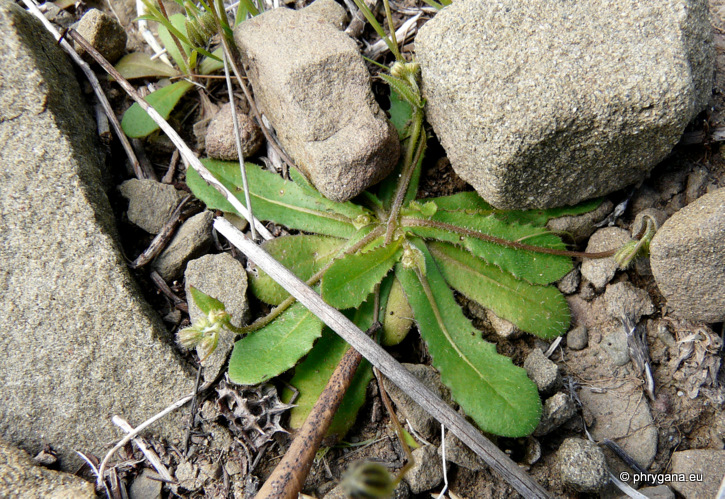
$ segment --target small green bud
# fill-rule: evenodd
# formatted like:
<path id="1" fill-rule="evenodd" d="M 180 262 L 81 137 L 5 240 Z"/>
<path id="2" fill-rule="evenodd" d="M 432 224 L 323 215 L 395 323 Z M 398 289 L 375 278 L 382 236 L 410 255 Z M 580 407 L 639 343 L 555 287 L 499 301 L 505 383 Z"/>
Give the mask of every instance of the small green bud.
<path id="1" fill-rule="evenodd" d="M 419 249 L 408 243 L 404 243 L 404 248 L 403 255 L 401 259 L 401 262 L 404 268 L 409 269 L 416 269 L 420 271 L 422 275 L 426 275 L 425 259 L 422 253 Z"/>

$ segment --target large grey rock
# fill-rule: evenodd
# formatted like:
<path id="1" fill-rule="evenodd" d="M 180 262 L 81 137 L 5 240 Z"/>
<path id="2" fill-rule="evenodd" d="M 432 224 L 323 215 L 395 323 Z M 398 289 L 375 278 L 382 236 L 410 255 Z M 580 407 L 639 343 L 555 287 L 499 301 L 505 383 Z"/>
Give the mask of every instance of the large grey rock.
<path id="1" fill-rule="evenodd" d="M 0 274 L 0 380 L 0 436 L 34 455 L 46 442 L 59 452 L 63 469 L 74 470 L 82 463 L 75 450 L 102 455 L 108 443 L 123 434 L 110 422 L 113 415 L 120 414 L 135 426 L 193 390 L 193 380 L 168 343 L 159 341 L 167 335 L 161 322 L 140 297 L 115 242 L 114 218 L 101 184 L 100 159 L 94 140 L 95 123 L 80 97 L 80 90 L 67 58 L 39 22 L 13 3 L 0 0 L 0 75 Z M 172 414 L 152 427 L 153 431 L 171 438 L 183 435 L 182 414 Z"/>
<path id="2" fill-rule="evenodd" d="M 416 38 L 416 51 L 422 70 L 424 96 L 427 100 L 427 116 L 459 176 L 471 184 L 489 202 L 499 208 L 538 208 L 564 205 L 606 194 L 643 179 L 649 170 L 662 160 L 678 141 L 686 125 L 707 103 L 712 89 L 713 49 L 707 2 L 703 0 L 670 0 L 653 3 L 591 0 L 573 1 L 461 0 L 443 10 L 421 28 Z"/>
<path id="3" fill-rule="evenodd" d="M 280 142 L 321 193 L 332 200 L 344 202 L 379 181 L 393 170 L 399 155 L 398 135 L 374 99 L 371 91 L 369 74 L 354 42 L 331 24 L 314 14 L 280 8 L 265 13 L 239 25 L 235 31 L 235 39 L 249 68 L 248 74 L 261 108 L 276 130 Z"/>
<path id="4" fill-rule="evenodd" d="M 699 498 L 716 497 L 722 478 L 725 473 L 725 451 L 708 449 L 693 449 L 673 453 L 671 464 L 671 473 L 678 475 L 673 478 L 679 478 L 680 474 L 684 475 L 684 480 L 677 479 L 671 482 L 672 488 L 687 498 Z M 696 476 L 691 478 L 691 474 Z"/>
<path id="5" fill-rule="evenodd" d="M 725 247 L 725 189 L 721 188 L 704 196 L 676 213 L 664 223 L 651 242 L 650 262 L 657 286 L 667 300 L 667 304 L 674 309 L 676 314 L 684 318 L 709 322 L 720 322 L 725 320 Z"/>
<path id="6" fill-rule="evenodd" d="M 33 460 L 27 453 L 8 444 L 0 438 L 0 496 L 7 498 L 34 498 L 41 499 L 45 498 L 64 499 L 92 499 L 97 498 L 94 485 L 72 474 L 50 470 L 38 465 Z"/>

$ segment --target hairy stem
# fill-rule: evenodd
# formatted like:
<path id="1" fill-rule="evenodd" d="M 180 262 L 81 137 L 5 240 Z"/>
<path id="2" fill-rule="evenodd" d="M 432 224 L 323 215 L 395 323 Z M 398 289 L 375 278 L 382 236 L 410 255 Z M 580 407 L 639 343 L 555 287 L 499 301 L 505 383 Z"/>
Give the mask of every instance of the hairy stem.
<path id="1" fill-rule="evenodd" d="M 450 231 L 461 235 L 513 248 L 535 252 L 562 256 L 593 259 L 600 259 L 610 257 L 614 255 L 617 250 L 611 250 L 603 252 L 591 253 L 556 249 L 530 245 L 497 237 L 443 222 L 422 219 L 410 217 L 404 217 L 400 220 L 402 225 L 408 227 L 428 227 L 437 228 Z"/>
<path id="2" fill-rule="evenodd" d="M 406 153 L 405 160 L 400 179 L 388 219 L 385 241 L 387 245 L 392 239 L 394 232 L 397 227 L 399 214 L 414 170 L 425 148 L 426 140 L 425 134 L 422 129 L 423 119 L 423 111 L 420 109 L 415 109 L 413 116 L 413 124 Z"/>

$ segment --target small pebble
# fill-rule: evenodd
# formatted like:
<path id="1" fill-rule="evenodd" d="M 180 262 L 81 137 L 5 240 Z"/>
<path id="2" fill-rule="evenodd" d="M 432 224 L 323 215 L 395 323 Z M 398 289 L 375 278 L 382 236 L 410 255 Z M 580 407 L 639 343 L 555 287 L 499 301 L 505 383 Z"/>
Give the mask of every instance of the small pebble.
<path id="1" fill-rule="evenodd" d="M 561 479 L 564 484 L 579 492 L 588 493 L 597 493 L 605 487 L 609 480 L 608 470 L 604 454 L 596 444 L 587 440 L 576 438 L 568 438 L 562 444 L 556 454 L 559 468 L 561 472 Z"/>
<path id="2" fill-rule="evenodd" d="M 567 335 L 567 345 L 570 349 L 575 350 L 582 350 L 588 346 L 588 332 L 586 326 L 578 326 L 571 330 Z"/>
<path id="3" fill-rule="evenodd" d="M 524 367 L 529 377 L 537 386 L 539 391 L 543 393 L 551 392 L 560 383 L 561 379 L 557 365 L 553 362 L 544 356 L 541 349 L 536 348 L 530 352 L 524 363 Z"/>

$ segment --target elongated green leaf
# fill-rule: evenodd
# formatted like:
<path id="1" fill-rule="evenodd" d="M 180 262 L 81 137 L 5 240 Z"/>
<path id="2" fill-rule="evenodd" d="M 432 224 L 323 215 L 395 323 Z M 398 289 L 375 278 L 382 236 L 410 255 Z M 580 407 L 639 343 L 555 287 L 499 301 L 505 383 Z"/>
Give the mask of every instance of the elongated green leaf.
<path id="1" fill-rule="evenodd" d="M 390 107 L 389 111 L 390 115 L 390 119 L 397 131 L 401 140 L 406 137 L 408 125 L 412 117 L 413 112 L 410 104 L 403 99 L 391 87 L 390 100 Z"/>
<path id="2" fill-rule="evenodd" d="M 423 276 L 410 269 L 405 269 L 400 263 L 396 267 L 396 273 L 409 300 L 422 336 L 426 342 L 435 367 L 440 371 L 442 382 L 449 387 L 454 398 L 482 430 L 502 436 L 519 437 L 529 434 L 537 427 L 541 413 L 541 404 L 536 387 L 524 370 L 513 365 L 510 359 L 496 353 L 495 346 L 483 340 L 480 333 L 463 314 L 431 255 L 422 241 L 418 240 L 413 243 L 425 254 L 427 275 Z"/>
<path id="3" fill-rule="evenodd" d="M 295 235 L 276 238 L 263 243 L 263 248 L 301 279 L 305 281 L 311 277 L 332 259 L 347 241 L 341 239 L 324 236 L 310 235 Z M 260 269 L 257 269 L 258 275 L 253 274 L 250 280 L 250 286 L 255 296 L 266 303 L 273 305 L 278 305 L 290 295 L 286 290 Z"/>
<path id="4" fill-rule="evenodd" d="M 158 59 L 152 60 L 149 55 L 142 53 L 132 53 L 125 56 L 116 64 L 115 68 L 124 78 L 128 79 L 154 77 L 170 77 L 179 74 L 178 71 L 162 61 Z"/>
<path id="5" fill-rule="evenodd" d="M 351 202 L 341 203 L 333 201 L 321 196 L 319 192 L 300 171 L 293 167 L 289 169 L 290 177 L 295 185 L 299 186 L 301 190 L 325 205 L 328 210 L 342 215 L 357 223 L 364 223 L 363 217 L 370 219 L 370 212 L 361 206 Z"/>
<path id="6" fill-rule="evenodd" d="M 166 120 L 181 99 L 194 85 L 186 80 L 182 80 L 162 88 L 152 93 L 145 97 L 146 102 L 152 106 Z M 124 114 L 121 124 L 124 132 L 128 137 L 135 138 L 144 138 L 160 128 L 137 103 L 134 103 Z"/>
<path id="7" fill-rule="evenodd" d="M 514 278 L 497 267 L 487 263 L 466 251 L 447 243 L 429 242 L 428 247 L 447 283 L 470 299 L 491 310 L 497 315 L 517 325 L 520 329 L 545 339 L 550 339 L 565 333 L 570 323 L 570 313 L 566 300 L 556 287 L 535 285 Z"/>
<path id="8" fill-rule="evenodd" d="M 413 221 L 404 220 L 402 224 L 410 226 L 409 230 L 418 236 L 435 239 L 463 246 L 474 255 L 494 265 L 520 279 L 524 279 L 534 284 L 546 284 L 556 281 L 568 273 L 573 267 L 569 257 L 512 248 L 501 244 L 481 240 L 471 236 L 464 236 L 451 230 L 434 227 L 415 227 Z M 558 237 L 541 227 L 505 222 L 491 215 L 485 217 L 469 215 L 463 212 L 451 212 L 439 210 L 429 219 L 510 241 L 516 241 L 530 245 L 546 248 L 566 249 L 565 245 Z M 405 215 L 413 219 L 427 219 L 419 211 L 406 210 Z"/>
<path id="9" fill-rule="evenodd" d="M 194 302 L 199 308 L 204 315 L 208 315 L 212 311 L 227 310 L 221 301 L 206 294 L 194 286 L 190 286 L 190 293 Z"/>
<path id="10" fill-rule="evenodd" d="M 283 179 L 274 173 L 262 170 L 259 166 L 247 162 L 246 168 L 254 214 L 258 219 L 272 221 L 287 227 L 342 238 L 350 238 L 357 230 L 353 220 L 337 211 L 359 210 L 363 213 L 370 213 L 363 208 L 351 208 L 352 203 L 330 203 L 318 193 L 315 196 L 294 183 Z M 245 198 L 242 188 L 241 174 L 238 163 L 224 162 L 203 158 L 202 162 L 221 183 L 237 196 L 241 203 L 245 205 Z M 203 201 L 209 208 L 235 213 L 234 209 L 216 189 L 208 185 L 192 168 L 187 173 L 187 184 L 197 198 Z"/>
<path id="11" fill-rule="evenodd" d="M 265 381 L 291 368 L 312 349 L 313 343 L 322 333 L 322 323 L 318 318 L 299 303 L 295 303 L 278 318 L 265 327 L 236 342 L 229 363 L 229 377 L 235 383 L 245 385 L 254 385 Z"/>
<path id="12" fill-rule="evenodd" d="M 504 221 L 517 223 L 523 225 L 529 224 L 543 227 L 551 219 L 566 216 L 576 216 L 594 210 L 601 204 L 602 199 L 589 200 L 574 206 L 535 210 L 499 210 L 486 203 L 475 191 L 458 193 L 450 196 L 441 197 L 428 200 L 434 202 L 440 210 L 449 211 L 462 211 L 469 215 L 475 215 L 484 216 L 492 214 L 497 218 Z"/>
<path id="13" fill-rule="evenodd" d="M 189 73 L 187 61 L 192 49 L 190 45 L 184 42 L 188 37 L 185 24 L 186 18 L 184 15 L 179 13 L 169 17 L 174 33 L 179 39 L 185 54 L 180 52 L 170 33 L 169 26 L 162 24 L 158 26 L 158 35 L 167 51 L 179 67 L 183 73 Z"/>
<path id="14" fill-rule="evenodd" d="M 356 307 L 362 303 L 375 287 L 392 268 L 402 255 L 401 240 L 399 239 L 387 245 L 378 247 L 364 253 L 350 254 L 336 261 L 326 272 L 321 282 L 321 295 L 328 304 L 339 309 L 344 309 Z"/>
<path id="15" fill-rule="evenodd" d="M 289 384 L 299 390 L 299 395 L 295 402 L 296 406 L 291 410 L 289 423 L 292 428 L 300 428 L 325 387 L 330 377 L 349 347 L 347 343 L 326 327 L 321 338 L 316 344 L 308 356 L 295 369 L 295 373 Z M 358 413 L 365 401 L 366 389 L 373 376 L 372 369 L 369 363 L 363 359 L 328 430 L 327 436 L 335 443 L 342 439 L 354 424 Z M 373 322 L 373 300 L 370 296 L 367 301 L 350 317 L 360 329 L 367 330 Z M 283 400 L 288 403 L 293 392 L 287 388 L 283 393 Z"/>
<path id="16" fill-rule="evenodd" d="M 390 98 L 391 106 L 389 110 L 391 121 L 397 130 L 401 141 L 409 134 L 408 130 L 408 126 L 413 114 L 412 108 L 391 86 Z M 400 160 L 393 172 L 379 184 L 378 193 L 378 197 L 386 210 L 390 209 L 398 184 L 404 161 L 404 154 L 401 154 Z M 418 165 L 412 176 L 408 192 L 416 193 L 420 175 L 421 158 Z"/>
<path id="17" fill-rule="evenodd" d="M 217 58 L 207 57 L 200 63 L 199 68 L 199 73 L 204 75 L 208 75 L 212 73 L 220 70 L 224 67 L 222 59 L 223 52 L 223 48 L 219 47 L 211 53 L 211 54 Z"/>

